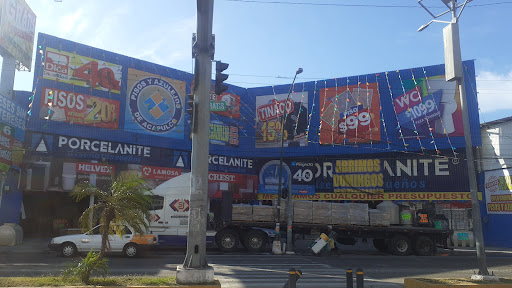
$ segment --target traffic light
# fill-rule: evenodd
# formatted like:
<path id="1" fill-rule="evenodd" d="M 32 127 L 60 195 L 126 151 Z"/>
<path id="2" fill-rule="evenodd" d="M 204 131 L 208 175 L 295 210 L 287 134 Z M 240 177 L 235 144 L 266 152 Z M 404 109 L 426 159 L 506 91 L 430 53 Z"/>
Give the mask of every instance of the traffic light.
<path id="1" fill-rule="evenodd" d="M 215 94 L 220 96 L 220 95 L 228 89 L 228 86 L 226 84 L 222 83 L 227 80 L 229 76 L 226 74 L 221 73 L 228 68 L 229 64 L 221 62 L 222 61 L 217 61 L 216 64 L 216 69 L 215 90 Z"/>
<path id="2" fill-rule="evenodd" d="M 188 114 L 189 112 L 191 119 L 191 133 L 196 132 L 196 119 L 197 115 L 196 110 L 196 105 L 194 101 L 194 94 L 189 94 L 186 96 L 190 99 L 187 102 L 187 108 L 186 110 Z"/>

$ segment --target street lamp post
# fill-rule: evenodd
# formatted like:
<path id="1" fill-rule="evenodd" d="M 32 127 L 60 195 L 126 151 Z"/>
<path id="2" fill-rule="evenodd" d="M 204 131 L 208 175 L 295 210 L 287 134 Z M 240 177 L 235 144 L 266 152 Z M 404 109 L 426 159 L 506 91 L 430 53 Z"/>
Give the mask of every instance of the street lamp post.
<path id="1" fill-rule="evenodd" d="M 280 158 L 279 167 L 278 194 L 276 214 L 275 221 L 276 221 L 275 234 L 275 238 L 274 242 L 279 241 L 279 243 L 274 243 L 274 247 L 278 246 L 280 251 L 280 243 L 281 239 L 280 232 L 280 212 L 281 204 L 282 182 L 282 172 L 284 140 L 284 126 L 286 119 L 288 115 L 286 107 L 291 95 L 297 75 L 303 72 L 303 68 L 298 68 L 296 72 L 286 99 L 284 107 L 284 114 L 281 120 L 281 129 L 280 133 L 281 141 Z M 292 193 L 290 184 L 288 190 L 288 209 L 287 232 L 287 250 L 290 251 L 292 243 L 292 220 L 290 214 Z M 282 252 L 272 251 L 277 254 Z"/>
<path id="2" fill-rule="evenodd" d="M 445 54 L 445 67 L 446 81 L 458 81 L 461 101 L 465 142 L 469 179 L 472 207 L 473 232 L 475 236 L 476 248 L 479 270 L 478 276 L 490 276 L 487 268 L 485 251 L 482 228 L 480 209 L 478 199 L 478 191 L 476 179 L 476 171 L 473 152 L 469 120 L 464 77 L 459 37 L 458 20 L 465 7 L 471 0 L 465 0 L 463 4 L 457 5 L 457 0 L 441 0 L 450 9 L 436 16 L 433 14 L 419 0 L 418 2 L 434 19 L 419 28 L 418 33 L 427 28 L 432 22 L 449 23 L 443 30 Z M 437 18 L 451 12 L 452 16 L 452 22 L 436 20 Z M 461 9 L 457 16 L 457 8 Z"/>

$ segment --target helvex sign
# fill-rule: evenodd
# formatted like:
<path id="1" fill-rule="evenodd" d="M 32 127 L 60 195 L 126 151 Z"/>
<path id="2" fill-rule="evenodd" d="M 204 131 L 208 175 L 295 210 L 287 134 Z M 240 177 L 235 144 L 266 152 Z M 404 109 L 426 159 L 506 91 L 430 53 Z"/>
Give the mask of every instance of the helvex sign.
<path id="1" fill-rule="evenodd" d="M 104 175 L 110 175 L 115 173 L 114 166 L 112 166 L 103 164 L 93 163 L 81 162 L 77 162 L 76 165 L 76 172 L 83 173 L 91 174 Z"/>

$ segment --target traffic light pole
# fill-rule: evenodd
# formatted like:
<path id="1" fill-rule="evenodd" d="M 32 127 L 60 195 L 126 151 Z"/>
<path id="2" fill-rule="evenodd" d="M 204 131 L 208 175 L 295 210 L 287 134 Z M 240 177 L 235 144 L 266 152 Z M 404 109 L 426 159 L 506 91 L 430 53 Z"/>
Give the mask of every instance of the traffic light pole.
<path id="1" fill-rule="evenodd" d="M 209 146 L 209 122 L 210 114 L 209 97 L 211 89 L 212 56 L 213 52 L 212 38 L 213 0 L 197 0 L 197 42 L 195 48 L 197 81 L 194 88 L 194 113 L 193 118 L 197 119 L 195 126 L 195 131 L 192 131 L 191 181 L 189 224 L 186 255 L 183 265 L 177 268 L 176 280 L 178 284 L 202 284 L 214 282 L 214 272 L 212 267 L 207 265 L 206 256 L 206 242 L 208 195 L 208 168 Z"/>

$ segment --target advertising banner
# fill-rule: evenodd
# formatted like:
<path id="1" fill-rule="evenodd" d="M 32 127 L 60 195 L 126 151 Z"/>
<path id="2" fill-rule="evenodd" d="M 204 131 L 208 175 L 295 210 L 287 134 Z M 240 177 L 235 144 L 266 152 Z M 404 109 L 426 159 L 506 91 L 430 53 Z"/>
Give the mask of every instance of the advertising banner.
<path id="1" fill-rule="evenodd" d="M 500 170 L 490 171 L 485 172 L 485 190 L 487 209 L 487 214 L 512 214 L 512 169 L 504 169 Z"/>
<path id="2" fill-rule="evenodd" d="M 7 171 L 12 167 L 18 169 L 21 167 L 24 152 L 23 143 L 25 136 L 25 125 L 27 117 L 27 110 L 6 97 L 0 95 L 0 171 Z"/>
<path id="3" fill-rule="evenodd" d="M 433 77 L 407 80 L 403 81 L 401 87 L 393 87 L 393 104 L 399 125 L 401 134 L 397 134 L 399 138 L 403 138 L 432 137 L 436 138 L 450 136 L 463 136 L 462 115 L 457 81 L 447 82 L 444 76 L 437 76 Z"/>
<path id="4" fill-rule="evenodd" d="M 13 101 L 1 95 L 0 96 L 0 124 L 4 124 L 15 128 L 15 132 L 12 128 L 3 128 L 6 129 L 10 129 L 10 135 L 15 135 L 16 139 L 20 140 L 24 140 L 24 133 L 28 114 L 26 109 L 17 104 Z"/>
<path id="5" fill-rule="evenodd" d="M 43 78 L 57 81 L 83 87 L 92 88 L 99 90 L 120 94 L 121 86 L 122 66 L 84 56 L 47 47 L 43 74 Z"/>
<path id="6" fill-rule="evenodd" d="M 30 70 L 32 66 L 32 59 L 36 20 L 36 16 L 24 0 L 4 0 L 0 2 L 0 46 L 2 47 L 24 66 Z"/>
<path id="7" fill-rule="evenodd" d="M 90 126 L 102 128 L 117 129 L 119 124 L 119 120 L 120 102 L 115 100 L 109 99 L 57 89 L 42 87 L 42 93 L 40 111 L 39 115 L 40 119 Z"/>
<path id="8" fill-rule="evenodd" d="M 320 133 L 320 144 L 338 144 L 361 143 L 378 142 L 381 140 L 380 125 L 380 105 L 378 83 L 368 83 L 361 85 L 350 85 L 331 88 L 320 89 L 319 93 L 321 126 Z"/>
<path id="9" fill-rule="evenodd" d="M 209 138 L 211 144 L 221 145 L 235 147 L 239 147 L 239 128 L 235 125 L 225 124 L 219 121 L 210 121 L 210 129 Z"/>
<path id="10" fill-rule="evenodd" d="M 124 129 L 131 132 L 148 134 L 178 139 L 184 139 L 183 106 L 186 86 L 185 82 L 168 78 L 130 68 L 128 69 L 127 94 L 127 101 L 125 117 L 125 125 Z"/>
<path id="11" fill-rule="evenodd" d="M 467 178 L 467 168 L 464 160 L 416 155 L 405 157 L 397 153 L 395 157 L 389 156 L 373 158 L 341 159 L 334 159 L 322 160 L 310 158 L 299 159 L 292 161 L 287 160 L 283 161 L 282 187 L 287 187 L 289 177 L 291 177 L 293 195 L 317 195 L 323 200 L 380 200 L 384 199 L 401 200 L 467 200 L 463 193 L 469 192 L 469 184 Z M 258 189 L 260 194 L 276 194 L 278 189 L 279 173 L 279 160 L 271 160 L 262 162 L 259 175 L 259 185 Z"/>
<path id="12" fill-rule="evenodd" d="M 22 142 L 7 134 L 0 132 L 0 170 L 5 172 L 9 170 L 9 168 L 20 169 L 22 166 L 24 153 L 25 151 L 23 146 L 23 142 Z"/>
<path id="13" fill-rule="evenodd" d="M 264 161 L 260 169 L 259 177 L 258 192 L 265 194 L 274 194 L 278 193 L 279 185 L 279 173 L 280 165 L 282 165 L 281 180 L 281 189 L 288 188 L 290 181 L 292 185 L 292 194 L 311 195 L 315 195 L 313 172 L 307 167 L 314 166 L 314 163 L 305 161 L 303 162 L 292 161 L 291 163 L 287 161 L 282 163 L 278 160 L 271 160 L 265 163 Z"/>
<path id="14" fill-rule="evenodd" d="M 224 93 L 220 96 L 216 95 L 213 91 L 210 95 L 210 112 L 227 117 L 238 119 L 240 118 L 240 109 L 241 103 L 240 96 L 228 93 Z"/>
<path id="15" fill-rule="evenodd" d="M 256 148 L 263 148 L 280 147 L 281 143 L 281 132 L 283 128 L 284 147 L 299 146 L 307 146 L 308 110 L 308 92 L 292 93 L 287 102 L 287 94 L 256 96 L 256 113 L 257 117 L 256 130 Z M 282 128 L 282 120 L 285 114 L 288 116 L 284 124 Z"/>

